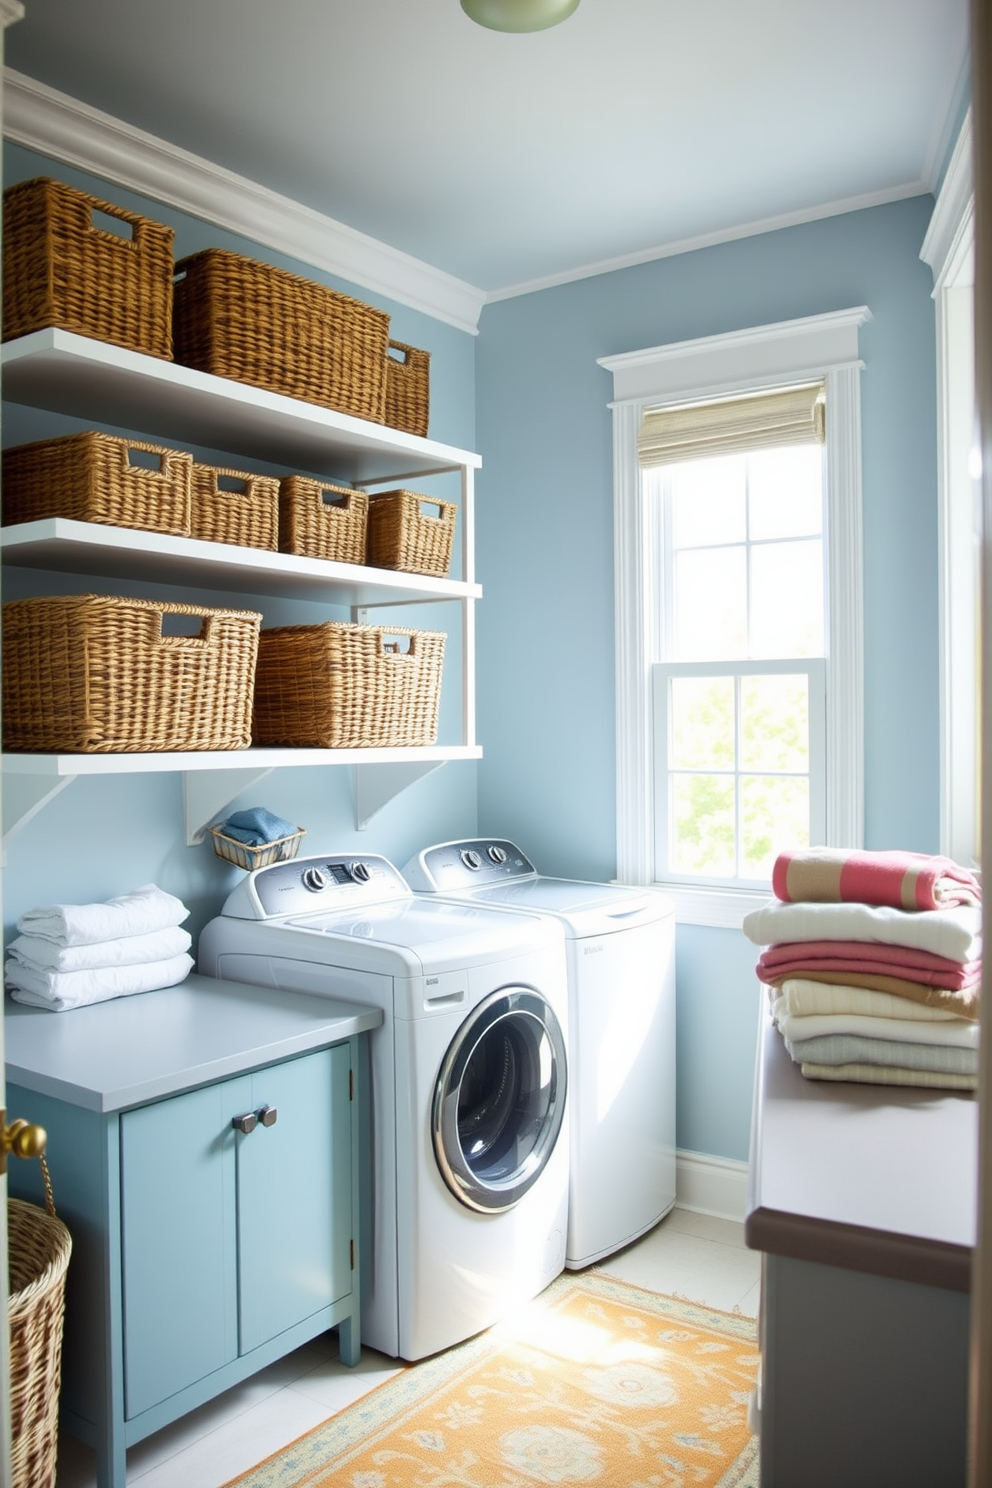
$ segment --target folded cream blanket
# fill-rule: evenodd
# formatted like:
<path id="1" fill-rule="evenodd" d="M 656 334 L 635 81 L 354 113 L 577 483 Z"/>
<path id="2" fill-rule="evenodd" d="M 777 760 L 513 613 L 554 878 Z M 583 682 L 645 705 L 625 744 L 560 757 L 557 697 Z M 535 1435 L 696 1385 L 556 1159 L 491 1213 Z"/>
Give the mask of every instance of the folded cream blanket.
<path id="1" fill-rule="evenodd" d="M 902 946 L 928 951 L 936 955 L 961 962 L 977 960 L 981 955 L 981 910 L 971 906 L 955 906 L 936 910 L 911 912 L 887 906 L 876 906 L 858 903 L 788 903 L 772 900 L 743 917 L 743 929 L 746 936 L 759 946 L 806 941 L 863 941 Z"/>
<path id="2" fill-rule="evenodd" d="M 791 1042 L 840 1034 L 893 1041 L 976 1050 L 979 1045 L 979 1024 L 958 1019 L 949 1022 L 935 1023 L 909 1019 L 862 1016 L 851 1014 L 793 1016 L 788 1012 L 784 999 L 779 999 L 773 1008 L 773 1017 L 783 1036 Z"/>
<path id="3" fill-rule="evenodd" d="M 978 1051 L 909 1043 L 898 1043 L 894 1041 L 845 1035 L 835 1035 L 794 1041 L 785 1039 L 786 1048 L 793 1060 L 800 1064 L 807 1062 L 823 1065 L 861 1063 L 884 1065 L 946 1073 L 977 1075 Z"/>
<path id="4" fill-rule="evenodd" d="M 152 884 L 147 884 L 129 893 L 100 903 L 44 906 L 27 911 L 17 922 L 17 928 L 21 933 L 45 938 L 63 946 L 76 946 L 108 941 L 123 937 L 140 935 L 179 925 L 188 917 L 189 911 L 181 901 Z"/>
<path id="5" fill-rule="evenodd" d="M 914 1087 L 969 1092 L 977 1089 L 977 1076 L 971 1075 L 910 1069 L 894 1066 L 853 1063 L 841 1065 L 821 1065 L 811 1062 L 803 1062 L 800 1069 L 804 1077 L 811 1079 L 905 1087 Z"/>
<path id="6" fill-rule="evenodd" d="M 833 985 L 854 986 L 883 992 L 928 1006 L 952 1012 L 974 1022 L 979 1018 L 980 980 L 963 989 L 950 989 L 891 975 L 855 971 L 848 967 L 841 971 L 822 970 L 805 967 L 760 978 L 773 987 L 781 987 L 787 980 L 799 979 Z"/>
<path id="7" fill-rule="evenodd" d="M 13 940 L 7 948 L 8 957 L 19 964 L 40 971 L 70 972 L 164 960 L 188 950 L 192 944 L 189 932 L 177 926 L 143 934 L 123 937 L 116 940 L 95 942 L 91 944 L 63 946 L 43 937 L 23 935 Z"/>
<path id="8" fill-rule="evenodd" d="M 780 989 L 769 988 L 770 1003 L 773 1007 L 780 999 L 786 1012 L 794 1017 L 854 1014 L 864 1018 L 914 1020 L 926 1024 L 937 1022 L 960 1023 L 966 1021 L 960 1014 L 940 1007 L 932 1007 L 890 993 L 857 986 L 832 984 L 796 978 L 783 980 Z"/>
<path id="9" fill-rule="evenodd" d="M 56 972 L 37 971 L 8 959 L 5 965 L 5 979 L 15 1001 L 59 1011 L 67 1010 L 115 998 L 172 986 L 185 980 L 194 965 L 193 960 L 186 952 L 164 960 L 102 969 Z"/>
<path id="10" fill-rule="evenodd" d="M 774 894 L 783 901 L 859 902 L 876 905 L 888 905 L 906 910 L 930 910 L 953 904 L 979 905 L 983 896 L 977 875 L 948 858 L 900 850 L 878 851 L 817 847 L 780 853 L 773 867 L 772 886 Z"/>

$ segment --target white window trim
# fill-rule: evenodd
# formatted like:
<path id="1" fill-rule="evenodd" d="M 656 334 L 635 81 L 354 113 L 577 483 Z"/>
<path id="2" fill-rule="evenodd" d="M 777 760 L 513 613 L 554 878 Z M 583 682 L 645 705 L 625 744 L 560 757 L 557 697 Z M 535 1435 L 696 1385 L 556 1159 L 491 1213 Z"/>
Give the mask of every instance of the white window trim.
<path id="1" fill-rule="evenodd" d="M 971 112 L 969 108 L 954 149 L 920 254 L 933 271 L 937 353 L 939 645 L 940 746 L 940 851 L 967 866 L 978 864 L 978 713 L 975 615 L 978 608 L 978 568 L 974 553 L 977 489 L 967 474 L 969 452 L 975 442 L 974 333 L 974 203 Z"/>
<path id="2" fill-rule="evenodd" d="M 615 591 L 617 694 L 617 880 L 633 884 L 655 883 L 651 667 L 661 592 L 655 568 L 657 514 L 644 498 L 636 445 L 642 409 L 663 403 L 729 395 L 763 387 L 825 380 L 827 405 L 825 534 L 828 555 L 827 616 L 827 719 L 826 844 L 858 848 L 863 843 L 863 649 L 861 465 L 859 328 L 872 317 L 869 308 L 861 307 L 598 359 L 613 376 Z M 680 922 L 738 929 L 745 913 L 768 897 L 767 893 L 665 884 Z"/>

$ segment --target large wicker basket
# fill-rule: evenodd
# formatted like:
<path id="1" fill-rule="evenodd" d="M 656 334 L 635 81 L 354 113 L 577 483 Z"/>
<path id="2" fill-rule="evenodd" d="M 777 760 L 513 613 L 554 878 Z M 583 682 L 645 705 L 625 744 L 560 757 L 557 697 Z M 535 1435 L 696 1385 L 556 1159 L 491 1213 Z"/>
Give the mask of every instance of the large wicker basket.
<path id="1" fill-rule="evenodd" d="M 65 1281 L 72 1245 L 68 1230 L 56 1217 L 31 1204 L 10 1197 L 7 1206 L 9 1258 L 10 1401 L 12 1422 L 12 1488 L 55 1488 Z"/>
<path id="2" fill-rule="evenodd" d="M 315 282 L 227 250 L 207 249 L 180 260 L 176 266 L 174 334 L 176 360 L 184 365 L 380 423 L 384 421 L 389 317 L 386 313 Z"/>
<path id="3" fill-rule="evenodd" d="M 386 375 L 385 421 L 388 426 L 422 437 L 427 436 L 429 421 L 429 378 L 430 356 L 428 352 L 390 339 Z"/>
<path id="4" fill-rule="evenodd" d="M 367 493 L 324 483 L 309 477 L 293 475 L 281 479 L 279 501 L 279 547 L 282 552 L 328 560 L 361 564 L 365 562 L 368 503 Z"/>
<path id="5" fill-rule="evenodd" d="M 326 748 L 353 748 L 428 745 L 436 742 L 445 634 L 426 631 L 393 632 L 383 627 L 327 622 L 320 625 L 281 627 L 261 631 L 255 689 L 254 743 Z"/>
<path id="6" fill-rule="evenodd" d="M 194 463 L 192 477 L 190 535 L 198 539 L 270 550 L 277 550 L 279 531 L 279 480 L 275 477 L 247 473 Z"/>
<path id="7" fill-rule="evenodd" d="M 185 452 L 94 431 L 89 431 L 13 447 L 2 452 L 3 525 L 58 517 L 177 535 L 190 534 L 190 488 L 192 456 Z"/>
<path id="8" fill-rule="evenodd" d="M 253 674 L 261 616 L 257 613 L 88 594 L 12 601 L 3 606 L 3 646 L 2 699 L 4 748 L 12 751 L 97 753 L 242 749 L 250 743 Z M 197 634 L 167 633 L 193 627 Z"/>
<path id="9" fill-rule="evenodd" d="M 172 355 L 173 230 L 51 178 L 39 177 L 8 187 L 3 196 L 3 340 L 10 340 L 44 327 L 55 327 L 167 360 Z M 95 213 L 113 220 L 119 230 L 101 224 Z"/>
<path id="10" fill-rule="evenodd" d="M 368 526 L 367 560 L 371 566 L 442 577 L 447 575 L 450 565 L 457 509 L 453 503 L 437 501 L 410 490 L 401 489 L 374 495 L 370 499 Z"/>

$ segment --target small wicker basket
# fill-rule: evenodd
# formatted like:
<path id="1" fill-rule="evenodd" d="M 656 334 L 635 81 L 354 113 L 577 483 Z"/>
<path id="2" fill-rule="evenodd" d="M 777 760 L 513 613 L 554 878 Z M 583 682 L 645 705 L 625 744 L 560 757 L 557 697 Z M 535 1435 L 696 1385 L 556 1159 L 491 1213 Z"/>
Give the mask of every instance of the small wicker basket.
<path id="1" fill-rule="evenodd" d="M 457 509 L 453 503 L 438 501 L 410 490 L 401 489 L 370 496 L 368 526 L 367 561 L 371 566 L 441 577 L 447 576 L 450 566 Z"/>
<path id="2" fill-rule="evenodd" d="M 194 462 L 192 468 L 190 518 L 190 535 L 198 539 L 276 551 L 278 546 L 279 526 L 279 482 L 277 478 L 214 467 Z"/>
<path id="3" fill-rule="evenodd" d="M 39 177 L 10 186 L 3 193 L 3 340 L 9 340 L 45 327 L 55 327 L 167 360 L 172 356 L 173 230 L 51 178 Z M 123 225 L 128 235 L 97 225 L 96 212 Z"/>
<path id="4" fill-rule="evenodd" d="M 430 399 L 429 386 L 430 353 L 400 342 L 390 340 L 386 373 L 385 422 L 390 427 L 425 438 L 428 432 Z"/>
<path id="5" fill-rule="evenodd" d="M 8 1198 L 10 1379 L 12 1488 L 55 1488 L 56 1474 L 61 1358 L 66 1274 L 73 1244 L 68 1230 L 56 1216 L 48 1185 L 47 1211 L 16 1198 Z"/>
<path id="6" fill-rule="evenodd" d="M 279 547 L 282 552 L 321 559 L 362 564 L 365 560 L 368 504 L 367 493 L 324 483 L 304 476 L 293 475 L 281 479 L 279 489 Z"/>
<path id="7" fill-rule="evenodd" d="M 9 448 L 2 453 L 3 525 L 56 517 L 185 536 L 190 532 L 190 491 L 192 456 L 185 452 L 94 431 L 89 431 Z M 152 462 L 148 466 L 133 458 L 140 451 Z"/>
<path id="8" fill-rule="evenodd" d="M 250 744 L 252 686 L 261 614 L 110 596 L 84 595 L 16 600 L 3 605 L 2 715 L 4 748 L 13 751 L 97 753 L 244 749 Z M 171 619 L 174 615 L 199 621 L 198 634 L 167 634 L 170 629 L 190 626 L 190 621 Z"/>
<path id="9" fill-rule="evenodd" d="M 220 827 L 208 827 L 213 842 L 213 848 L 216 855 L 229 862 L 248 871 L 293 859 L 297 854 L 305 829 L 301 828 L 283 838 L 256 846 L 246 844 L 224 834 Z"/>
<path id="10" fill-rule="evenodd" d="M 327 622 L 314 626 L 291 626 L 262 630 L 259 639 L 253 735 L 257 744 L 329 748 L 354 748 L 426 745 L 436 743 L 445 633 L 419 630 L 396 632 L 383 627 Z M 408 651 L 401 650 L 401 638 L 408 640 Z"/>
<path id="11" fill-rule="evenodd" d="M 379 423 L 384 421 L 389 314 L 317 283 L 227 250 L 207 249 L 180 260 L 176 266 L 174 325 L 175 357 L 181 364 Z"/>

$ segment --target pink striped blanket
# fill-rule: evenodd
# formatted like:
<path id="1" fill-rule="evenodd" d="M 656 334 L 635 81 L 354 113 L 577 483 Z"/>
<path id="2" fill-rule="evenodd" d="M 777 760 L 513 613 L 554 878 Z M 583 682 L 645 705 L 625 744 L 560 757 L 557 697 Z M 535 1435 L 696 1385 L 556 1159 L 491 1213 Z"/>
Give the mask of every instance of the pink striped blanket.
<path id="1" fill-rule="evenodd" d="M 981 960 L 963 963 L 914 948 L 857 941 L 809 941 L 772 945 L 764 950 L 757 963 L 759 980 L 773 982 L 784 977 L 801 977 L 811 971 L 854 972 L 887 975 L 951 990 L 960 990 L 977 986 L 981 977 Z"/>
<path id="2" fill-rule="evenodd" d="M 948 858 L 898 850 L 886 851 L 850 850 L 818 847 L 780 853 L 773 867 L 772 886 L 777 899 L 787 902 L 857 902 L 874 905 L 886 905 L 905 910 L 931 910 L 954 905 L 977 905 L 981 903 L 981 885 L 975 874 Z"/>

